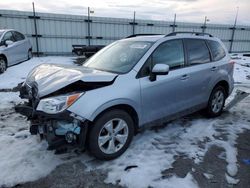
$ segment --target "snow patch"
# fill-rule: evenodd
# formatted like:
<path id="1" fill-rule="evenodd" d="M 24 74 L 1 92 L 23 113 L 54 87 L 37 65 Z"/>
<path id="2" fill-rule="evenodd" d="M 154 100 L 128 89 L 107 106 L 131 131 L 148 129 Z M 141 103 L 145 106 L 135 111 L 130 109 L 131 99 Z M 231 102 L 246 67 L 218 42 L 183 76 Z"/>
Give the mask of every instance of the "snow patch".
<path id="1" fill-rule="evenodd" d="M 172 176 L 172 177 L 168 179 L 164 179 L 161 181 L 156 183 L 155 181 L 152 185 L 153 187 L 162 188 L 198 188 L 198 184 L 197 183 L 193 177 L 189 172 L 184 178 L 181 178 L 176 176 Z"/>
<path id="2" fill-rule="evenodd" d="M 0 94 L 0 150 L 0 169 L 2 169 L 0 175 L 0 187 L 5 186 L 13 186 L 19 183 L 36 180 L 41 177 L 45 176 L 49 173 L 58 165 L 63 162 L 51 151 L 46 150 L 47 146 L 47 142 L 40 142 L 36 136 L 31 136 L 28 129 L 29 124 L 23 116 L 14 113 L 14 104 L 20 102 L 20 98 L 18 97 L 18 93 L 6 92 Z"/>
<path id="3" fill-rule="evenodd" d="M 226 174 L 225 173 L 226 180 L 228 184 L 233 184 L 234 185 L 238 184 L 240 180 L 239 179 L 235 179 Z"/>

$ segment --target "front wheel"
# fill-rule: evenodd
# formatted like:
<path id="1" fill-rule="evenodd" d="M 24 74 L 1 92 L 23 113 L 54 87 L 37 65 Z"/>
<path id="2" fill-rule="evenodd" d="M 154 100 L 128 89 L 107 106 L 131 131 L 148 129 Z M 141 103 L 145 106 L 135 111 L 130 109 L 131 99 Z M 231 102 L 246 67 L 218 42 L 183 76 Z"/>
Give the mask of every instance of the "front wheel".
<path id="1" fill-rule="evenodd" d="M 124 111 L 120 110 L 111 110 L 101 115 L 94 123 L 90 129 L 88 142 L 90 151 L 96 158 L 104 160 L 110 160 L 118 157 L 124 153 L 132 140 L 134 133 L 134 123 L 132 119 L 129 114 Z"/>
<path id="2" fill-rule="evenodd" d="M 210 96 L 208 104 L 206 110 L 208 116 L 211 117 L 216 117 L 220 115 L 221 115 L 225 102 L 226 96 L 225 90 L 222 86 L 218 86 L 214 88 Z"/>
<path id="3" fill-rule="evenodd" d="M 0 74 L 6 71 L 7 67 L 7 64 L 4 58 L 0 57 Z"/>

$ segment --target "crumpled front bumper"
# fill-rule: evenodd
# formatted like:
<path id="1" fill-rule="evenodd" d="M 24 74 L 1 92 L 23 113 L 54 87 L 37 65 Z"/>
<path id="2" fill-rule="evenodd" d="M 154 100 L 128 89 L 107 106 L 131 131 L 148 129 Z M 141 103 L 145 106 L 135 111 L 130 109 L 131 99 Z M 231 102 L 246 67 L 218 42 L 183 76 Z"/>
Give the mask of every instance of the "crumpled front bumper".
<path id="1" fill-rule="evenodd" d="M 30 122 L 30 133 L 33 135 L 40 135 L 40 137 L 46 139 L 49 145 L 48 149 L 56 149 L 68 146 L 66 145 L 76 146 L 82 149 L 85 149 L 85 145 L 86 137 L 88 126 L 88 121 L 81 121 L 74 118 L 69 111 L 66 110 L 60 113 L 56 114 L 48 114 L 44 112 L 35 110 L 30 103 L 26 103 L 15 106 L 15 111 L 27 117 Z"/>

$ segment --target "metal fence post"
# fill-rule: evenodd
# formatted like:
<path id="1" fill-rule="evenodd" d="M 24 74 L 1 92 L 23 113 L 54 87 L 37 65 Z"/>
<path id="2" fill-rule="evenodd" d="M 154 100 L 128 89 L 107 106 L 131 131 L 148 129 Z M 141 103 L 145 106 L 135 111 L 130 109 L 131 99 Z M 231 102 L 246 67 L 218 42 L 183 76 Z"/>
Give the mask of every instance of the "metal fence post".
<path id="1" fill-rule="evenodd" d="M 173 30 L 171 31 L 175 32 L 176 22 L 176 15 L 175 13 L 174 17 Z"/>
<path id="2" fill-rule="evenodd" d="M 230 42 L 229 53 L 232 53 L 232 50 L 234 38 L 236 27 L 235 26 L 229 29 L 232 29 L 232 35 L 230 41 L 229 39 Z"/>
<path id="3" fill-rule="evenodd" d="M 135 33 L 135 18 L 136 12 L 134 10 L 133 23 L 133 36 Z"/>
<path id="4" fill-rule="evenodd" d="M 232 50 L 234 38 L 236 27 L 238 15 L 239 7 L 237 7 L 237 10 L 234 23 L 234 26 L 231 28 L 228 29 L 232 29 L 232 33 L 231 40 L 229 40 L 230 42 L 229 52 L 232 53 Z"/>
<path id="5" fill-rule="evenodd" d="M 90 7 L 88 7 L 88 46 L 90 46 Z"/>
<path id="6" fill-rule="evenodd" d="M 39 56 L 39 47 L 38 40 L 37 27 L 36 18 L 35 7 L 34 2 L 32 2 L 33 10 L 34 25 L 35 31 L 36 45 L 37 53 L 38 58 Z"/>

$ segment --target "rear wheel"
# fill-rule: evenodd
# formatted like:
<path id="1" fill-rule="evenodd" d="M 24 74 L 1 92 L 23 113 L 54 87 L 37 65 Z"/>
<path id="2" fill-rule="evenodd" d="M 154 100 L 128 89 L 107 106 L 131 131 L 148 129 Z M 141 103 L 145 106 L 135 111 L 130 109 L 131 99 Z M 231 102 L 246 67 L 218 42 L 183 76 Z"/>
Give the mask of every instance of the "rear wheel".
<path id="1" fill-rule="evenodd" d="M 0 57 L 0 74 L 6 71 L 7 67 L 7 64 L 4 58 L 2 57 Z"/>
<path id="2" fill-rule="evenodd" d="M 32 58 L 33 54 L 32 56 L 32 51 L 31 48 L 28 52 L 28 60 Z"/>
<path id="3" fill-rule="evenodd" d="M 221 115 L 225 102 L 226 97 L 226 93 L 224 87 L 220 86 L 216 86 L 213 90 L 210 96 L 208 104 L 206 110 L 208 116 L 211 117 L 216 117 L 220 115 Z"/>
<path id="4" fill-rule="evenodd" d="M 134 123 L 132 119 L 129 114 L 124 111 L 120 110 L 112 110 L 105 113 L 98 118 L 94 123 L 91 128 L 88 136 L 89 138 L 89 150 L 96 158 L 104 160 L 110 160 L 115 158 L 121 155 L 125 152 L 129 145 L 133 137 L 134 133 Z"/>

